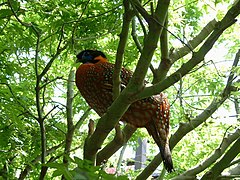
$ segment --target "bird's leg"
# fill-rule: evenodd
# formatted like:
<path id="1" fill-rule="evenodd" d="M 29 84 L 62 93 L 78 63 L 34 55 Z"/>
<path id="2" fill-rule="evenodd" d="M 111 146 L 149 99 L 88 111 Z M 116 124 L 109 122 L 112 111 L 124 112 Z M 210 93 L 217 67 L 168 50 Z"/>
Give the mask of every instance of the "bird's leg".
<path id="1" fill-rule="evenodd" d="M 120 127 L 120 126 L 119 122 L 115 127 L 115 134 L 114 141 L 116 141 L 118 143 L 123 144 L 124 142 L 124 137 L 122 131 Z"/>
<path id="2" fill-rule="evenodd" d="M 89 154 L 88 144 L 92 134 L 93 134 L 94 130 L 94 122 L 91 118 L 88 124 L 88 134 L 86 140 L 85 138 L 84 147 L 84 154 L 83 152 L 84 156 L 84 159 L 88 159 L 88 160 L 92 161 L 92 165 L 95 165 L 95 157 L 94 155 L 92 159 L 90 159 L 88 158 Z"/>
<path id="3" fill-rule="evenodd" d="M 94 131 L 94 121 L 91 119 L 90 118 L 88 125 L 88 134 L 85 140 L 84 145 L 84 154 L 87 154 L 85 152 L 86 146 L 90 138 Z"/>
<path id="4" fill-rule="evenodd" d="M 93 134 L 94 130 L 94 122 L 91 118 L 88 125 L 88 137 L 86 138 L 88 138 Z"/>

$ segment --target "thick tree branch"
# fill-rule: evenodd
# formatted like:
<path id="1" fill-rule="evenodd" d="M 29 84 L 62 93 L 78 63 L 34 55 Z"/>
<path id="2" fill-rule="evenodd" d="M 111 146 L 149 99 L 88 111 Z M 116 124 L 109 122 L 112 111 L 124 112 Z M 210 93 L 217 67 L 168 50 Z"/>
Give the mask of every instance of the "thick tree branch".
<path id="1" fill-rule="evenodd" d="M 72 107 L 73 103 L 74 93 L 73 88 L 75 83 L 74 82 L 75 74 L 75 70 L 72 69 L 74 68 L 71 68 L 68 76 L 67 87 L 67 102 L 66 106 L 67 124 L 67 130 L 65 144 L 65 150 L 64 150 L 67 156 L 69 156 L 69 153 L 70 151 L 73 138 L 74 131 L 73 116 L 73 111 Z M 63 162 L 65 164 L 67 168 L 68 166 L 68 158 L 65 156 L 64 155 Z"/>
<path id="2" fill-rule="evenodd" d="M 158 2 L 161 4 L 157 6 L 157 7 L 161 6 L 161 10 L 158 15 L 156 19 L 151 17 L 150 21 L 149 22 L 149 32 L 144 42 L 144 46 L 140 57 L 134 73 L 127 87 L 126 86 L 126 90 L 130 89 L 134 91 L 134 93 L 138 92 L 139 91 L 143 88 L 144 80 L 146 74 L 152 58 L 154 52 L 157 46 L 158 41 L 164 27 L 159 24 L 164 24 L 167 14 L 169 2 L 170 1 L 166 0 L 164 1 Z M 157 12 L 160 10 L 156 10 Z"/>
<path id="3" fill-rule="evenodd" d="M 124 52 L 128 38 L 129 29 L 132 17 L 133 17 L 133 13 L 131 9 L 130 10 L 130 5 L 128 1 L 129 0 L 124 0 L 123 3 L 125 11 L 124 10 L 123 21 L 122 30 L 120 34 L 120 38 L 117 51 L 115 65 L 114 63 L 113 81 L 113 100 L 117 98 L 119 95 L 121 90 L 120 87 L 121 83 L 120 74 L 121 71 L 123 58 Z"/>
<path id="4" fill-rule="evenodd" d="M 148 13 L 143 7 L 138 0 L 130 0 L 131 4 L 135 10 L 141 14 L 146 21 L 146 22 L 150 23 L 150 21 L 151 17 Z"/>
<path id="5" fill-rule="evenodd" d="M 100 151 L 97 155 L 97 165 L 99 165 L 103 163 L 103 162 L 107 160 L 117 151 L 130 139 L 132 135 L 136 130 L 137 129 L 129 125 L 126 125 L 122 131 L 121 130 L 121 134 L 117 133 L 115 135 L 114 139 Z"/>
<path id="6" fill-rule="evenodd" d="M 169 58 L 168 38 L 168 31 L 167 33 L 168 21 L 166 16 L 166 20 L 165 22 L 163 31 L 160 37 L 161 59 L 161 61 L 158 68 L 155 70 L 154 71 L 153 76 L 154 78 L 152 84 L 155 84 L 166 78 L 166 76 L 171 66 L 171 62 Z"/>
<path id="7" fill-rule="evenodd" d="M 136 29 L 136 17 L 133 17 L 132 20 L 132 30 L 131 34 L 137 48 L 140 53 L 142 50 L 142 46 L 137 36 Z"/>

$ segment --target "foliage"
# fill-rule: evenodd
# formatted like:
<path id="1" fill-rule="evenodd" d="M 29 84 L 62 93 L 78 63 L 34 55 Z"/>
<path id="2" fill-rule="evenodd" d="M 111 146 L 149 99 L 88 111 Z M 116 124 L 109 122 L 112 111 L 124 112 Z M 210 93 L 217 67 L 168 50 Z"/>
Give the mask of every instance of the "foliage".
<path id="1" fill-rule="evenodd" d="M 128 179 L 127 177 L 123 176 L 119 176 L 117 177 L 113 174 L 107 174 L 102 168 L 102 167 L 97 166 L 93 166 L 91 162 L 74 157 L 74 159 L 71 159 L 71 162 L 77 166 L 73 169 L 75 170 L 70 171 L 66 168 L 64 164 L 54 163 L 49 163 L 45 165 L 48 166 L 48 167 L 56 169 L 53 173 L 53 177 L 56 177 L 62 175 L 68 180 L 75 179 L 80 179 L 84 180 L 91 179 L 95 180 L 96 179 L 117 179 L 124 180 Z"/>
<path id="2" fill-rule="evenodd" d="M 129 97 L 123 93 L 118 97 L 128 98 L 134 100 L 159 93 L 163 91 L 167 94 L 171 105 L 171 137 L 170 142 L 173 149 L 174 173 L 165 175 L 166 179 L 173 178 L 200 177 L 211 170 L 213 164 L 215 169 L 220 165 L 216 161 L 224 162 L 225 153 L 232 148 L 237 137 L 227 145 L 228 149 L 221 154 L 216 160 L 194 174 L 191 170 L 208 160 L 215 157 L 211 155 L 229 135 L 236 133 L 239 128 L 239 76 L 240 72 L 239 63 L 239 22 L 235 23 L 235 19 L 239 20 L 239 0 L 233 4 L 229 1 L 211 1 L 207 3 L 198 1 L 180 0 L 173 0 L 168 7 L 164 10 L 166 4 L 159 6 L 160 1 L 151 1 L 143 0 L 140 5 L 138 0 L 109 0 L 99 1 L 95 0 L 73 1 L 59 0 L 55 1 L 51 0 L 38 1 L 0 0 L 0 112 L 0 176 L 4 179 L 50 179 L 57 176 L 64 175 L 66 179 L 83 179 L 83 176 L 94 179 L 111 179 L 116 177 L 105 173 L 102 166 L 93 166 L 83 159 L 83 151 L 87 149 L 85 141 L 93 137 L 88 132 L 88 120 L 95 119 L 95 125 L 105 120 L 100 119 L 88 106 L 77 90 L 74 84 L 75 54 L 84 49 L 98 49 L 106 53 L 110 62 L 119 61 L 118 54 L 124 51 L 123 66 L 133 71 L 138 67 L 142 68 L 135 79 L 135 85 L 127 89 L 136 95 Z M 114 130 L 106 134 L 98 154 L 104 153 L 104 148 L 110 147 L 112 155 L 127 142 L 129 147 L 136 149 L 138 136 L 149 138 L 150 146 L 155 147 L 145 130 L 140 129 L 136 131 L 121 124 L 120 129 L 120 138 Z M 157 148 L 149 148 L 154 152 L 149 154 L 150 160 L 143 171 L 130 171 L 123 174 L 136 179 L 143 179 L 151 175 L 161 162 Z M 121 34 L 124 28 L 123 24 L 126 14 L 130 20 L 130 26 L 127 30 L 128 34 Z M 236 7 L 232 18 L 222 21 L 231 7 Z M 137 81 L 146 75 L 149 88 L 144 87 Z M 121 37 L 127 37 L 126 46 L 119 50 Z M 163 23 L 155 27 L 155 31 L 151 32 L 151 27 L 156 21 Z M 102 127 L 113 126 L 115 117 L 111 117 L 111 121 Z M 168 37 L 166 41 L 156 35 L 167 33 Z M 218 23 L 213 21 L 208 26 L 209 16 L 217 19 Z M 115 168 L 118 163 L 110 158 L 109 161 Z M 170 65 L 162 67 L 161 64 L 169 64 L 163 60 L 171 60 Z M 168 12 L 168 23 L 162 13 Z M 116 113 L 124 106 L 119 103 Z M 225 171 L 232 168 L 231 162 Z M 120 139 L 114 145 L 114 138 Z M 122 140 L 121 133 L 127 136 Z M 153 82 L 157 86 L 152 86 L 149 82 Z M 118 178 L 127 179 L 125 175 Z M 57 169 L 52 173 L 53 168 Z M 162 28 L 164 23 L 166 27 Z"/>

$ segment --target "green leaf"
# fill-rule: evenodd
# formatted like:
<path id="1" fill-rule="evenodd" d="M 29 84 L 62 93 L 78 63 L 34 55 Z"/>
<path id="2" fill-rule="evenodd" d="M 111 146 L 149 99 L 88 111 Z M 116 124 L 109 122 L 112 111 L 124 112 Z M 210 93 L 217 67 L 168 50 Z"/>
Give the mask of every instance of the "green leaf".
<path id="1" fill-rule="evenodd" d="M 12 15 L 12 11 L 9 9 L 1 9 L 0 12 L 0 16 L 1 20 L 3 18 L 5 18 Z"/>
<path id="2" fill-rule="evenodd" d="M 63 164 L 52 162 L 48 163 L 43 166 L 45 166 L 53 168 L 61 169 L 65 166 Z"/>

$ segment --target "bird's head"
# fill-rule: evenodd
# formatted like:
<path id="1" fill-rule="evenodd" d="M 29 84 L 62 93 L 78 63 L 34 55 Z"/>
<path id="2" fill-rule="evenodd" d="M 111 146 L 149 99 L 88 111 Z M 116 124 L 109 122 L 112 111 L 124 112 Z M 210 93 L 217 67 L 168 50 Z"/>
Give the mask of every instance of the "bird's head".
<path id="1" fill-rule="evenodd" d="M 77 56 L 77 61 L 75 62 L 80 62 L 84 64 L 85 63 L 94 63 L 92 64 L 99 62 L 108 62 L 106 57 L 104 53 L 100 51 L 94 50 L 85 50 L 83 51 L 78 54 L 77 54 L 76 58 Z"/>

